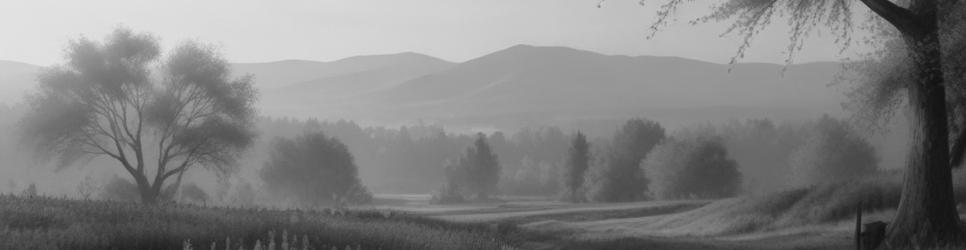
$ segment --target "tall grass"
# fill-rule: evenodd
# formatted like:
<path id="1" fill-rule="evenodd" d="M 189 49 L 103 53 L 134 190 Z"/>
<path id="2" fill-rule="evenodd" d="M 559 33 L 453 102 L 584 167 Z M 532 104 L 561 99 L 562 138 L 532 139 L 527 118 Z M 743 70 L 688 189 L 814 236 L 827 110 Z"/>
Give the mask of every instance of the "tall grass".
<path id="1" fill-rule="evenodd" d="M 742 197 L 719 201 L 694 210 L 657 219 L 644 227 L 669 235 L 713 236 L 730 235 L 773 230 L 798 226 L 818 225 L 852 219 L 860 205 L 863 212 L 876 212 L 893 210 L 898 207 L 901 194 L 901 173 L 887 172 L 860 179 L 843 182 L 828 183 L 767 194 Z M 955 191 L 957 201 L 966 201 L 966 172 L 958 171 L 955 174 Z"/>
<path id="2" fill-rule="evenodd" d="M 269 232 L 283 232 L 287 235 L 297 236 L 299 248 L 303 245 L 309 249 L 347 249 L 465 249 L 494 249 L 509 248 L 508 243 L 496 233 L 482 226 L 449 223 L 400 214 L 392 214 L 375 211 L 342 212 L 338 213 L 316 211 L 220 208 L 206 208 L 188 205 L 176 205 L 147 207 L 136 204 L 105 201 L 77 201 L 42 197 L 24 198 L 0 194 L 0 249 L 183 249 L 188 242 L 198 249 L 206 249 L 215 244 L 218 249 L 251 249 L 259 242 L 267 247 L 268 238 Z"/>

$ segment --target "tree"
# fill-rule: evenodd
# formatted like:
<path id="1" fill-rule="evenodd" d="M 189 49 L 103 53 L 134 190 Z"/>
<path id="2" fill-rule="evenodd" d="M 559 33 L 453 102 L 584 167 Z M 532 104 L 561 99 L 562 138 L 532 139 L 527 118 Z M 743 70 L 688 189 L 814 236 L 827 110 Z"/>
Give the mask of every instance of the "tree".
<path id="1" fill-rule="evenodd" d="M 66 51 L 68 61 L 63 65 L 48 68 L 39 75 L 39 92 L 28 97 L 29 110 L 23 121 L 25 139 L 30 142 L 37 152 L 58 159 L 62 168 L 83 157 L 108 157 L 116 161 L 134 180 L 142 202 L 148 204 L 155 203 L 171 177 L 180 177 L 191 168 L 203 167 L 221 174 L 231 173 L 236 157 L 252 143 L 253 106 L 255 94 L 250 77 L 230 79 L 230 67 L 226 60 L 209 47 L 193 42 L 184 43 L 173 50 L 163 63 L 158 64 L 160 49 L 156 38 L 146 34 L 138 34 L 126 29 L 117 29 L 102 43 L 82 38 L 71 42 Z"/>
<path id="2" fill-rule="evenodd" d="M 363 186 L 358 177 L 358 170 L 353 157 L 346 146 L 336 138 L 329 137 L 320 132 L 308 132 L 294 139 L 276 138 L 269 159 L 264 164 L 260 172 L 261 177 L 266 186 L 267 191 L 275 197 L 293 199 L 295 204 L 303 206 L 340 205 L 337 203 L 365 203 L 371 199 L 371 195 Z"/>
<path id="3" fill-rule="evenodd" d="M 495 191 L 500 177 L 500 165 L 497 155 L 493 153 L 486 139 L 487 137 L 482 133 L 478 133 L 475 141 L 472 147 L 468 148 L 464 155 L 459 159 L 459 165 L 465 170 L 465 188 L 478 199 L 484 200 L 489 198 L 490 194 Z"/>
<path id="4" fill-rule="evenodd" d="M 594 187 L 591 191 L 591 199 L 595 201 L 608 202 L 624 202 L 644 199 L 647 188 L 647 180 L 640 168 L 641 162 L 652 149 L 665 138 L 665 129 L 655 122 L 641 119 L 632 119 L 625 123 L 615 135 L 607 156 L 606 163 L 596 170 Z"/>
<path id="5" fill-rule="evenodd" d="M 947 97 L 947 69 L 944 63 L 944 38 L 956 35 L 949 22 L 956 15 L 949 15 L 959 8 L 963 8 L 962 1 L 944 0 L 903 0 L 898 4 L 888 0 L 860 0 L 862 5 L 901 36 L 904 51 L 910 60 L 909 65 L 911 81 L 902 83 L 912 115 L 913 125 L 913 143 L 907 163 L 901 201 L 894 220 L 890 225 L 886 246 L 897 248 L 908 247 L 915 244 L 922 244 L 926 247 L 945 244 L 962 242 L 962 232 L 953 194 L 950 155 Z M 859 10 L 854 6 L 857 1 L 833 0 L 799 1 L 795 0 L 756 1 L 748 0 L 729 0 L 711 10 L 711 14 L 696 21 L 722 21 L 731 19 L 735 22 L 728 30 L 737 33 L 744 38 L 744 43 L 739 47 L 737 59 L 750 44 L 751 39 L 775 19 L 786 18 L 791 26 L 791 53 L 800 48 L 805 38 L 817 28 L 828 28 L 848 46 L 853 28 L 853 16 Z M 651 26 L 654 31 L 661 28 L 683 4 L 694 1 L 670 0 L 658 9 L 658 19 Z"/>
<path id="6" fill-rule="evenodd" d="M 585 173 L 589 167 L 591 159 L 590 150 L 590 146 L 584 134 L 577 132 L 572 141 L 571 146 L 568 152 L 568 156 L 563 180 L 565 191 L 565 195 L 570 202 L 582 202 L 581 191 L 585 177 Z"/>
<path id="7" fill-rule="evenodd" d="M 741 174 L 738 170 L 737 162 L 729 156 L 721 137 L 715 134 L 710 130 L 698 130 L 696 131 L 687 131 L 676 137 L 667 139 L 655 147 L 648 155 L 642 166 L 646 174 L 650 179 L 649 190 L 654 197 L 660 199 L 698 198 L 725 198 L 737 194 L 741 186 Z"/>
<path id="8" fill-rule="evenodd" d="M 790 170 L 789 163 L 790 156 L 802 145 L 809 135 L 804 123 L 785 123 L 778 125 L 767 119 L 759 120 L 752 119 L 742 122 L 734 121 L 721 127 L 718 132 L 724 140 L 729 156 L 737 161 L 742 177 L 743 191 L 753 194 L 772 192 L 789 187 Z"/>
<path id="9" fill-rule="evenodd" d="M 877 169 L 878 158 L 875 153 L 875 148 L 853 129 L 847 122 L 824 115 L 816 124 L 804 143 L 793 153 L 789 159 L 795 184 L 803 186 L 828 182 L 846 181 L 874 173 Z"/>

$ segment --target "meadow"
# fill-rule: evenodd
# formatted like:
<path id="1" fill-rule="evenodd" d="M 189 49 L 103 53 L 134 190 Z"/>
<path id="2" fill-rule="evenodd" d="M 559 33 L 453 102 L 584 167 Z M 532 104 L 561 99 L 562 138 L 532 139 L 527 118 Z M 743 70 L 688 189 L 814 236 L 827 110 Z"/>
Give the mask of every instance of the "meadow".
<path id="1" fill-rule="evenodd" d="M 503 197 L 499 200 L 451 205 L 431 204 L 427 195 L 377 195 L 373 204 L 345 209 L 300 210 L 292 209 L 209 207 L 173 203 L 148 207 L 132 203 L 108 201 L 83 201 L 38 196 L 32 197 L 0 195 L 0 249 L 699 249 L 850 249 L 855 210 L 861 206 L 867 220 L 890 220 L 899 201 L 900 179 L 898 173 L 881 173 L 857 181 L 829 183 L 763 194 L 716 200 L 686 200 L 572 204 L 538 197 Z M 955 185 L 958 200 L 966 200 L 966 176 L 957 172 Z"/>
<path id="2" fill-rule="evenodd" d="M 485 226 L 454 223 L 382 211 L 323 210 L 319 211 L 227 208 L 209 208 L 190 205 L 166 205 L 147 207 L 138 204 L 106 201 L 81 201 L 44 197 L 19 197 L 4 194 L 0 199 L 0 249 L 441 249 L 514 249 L 510 244 Z"/>

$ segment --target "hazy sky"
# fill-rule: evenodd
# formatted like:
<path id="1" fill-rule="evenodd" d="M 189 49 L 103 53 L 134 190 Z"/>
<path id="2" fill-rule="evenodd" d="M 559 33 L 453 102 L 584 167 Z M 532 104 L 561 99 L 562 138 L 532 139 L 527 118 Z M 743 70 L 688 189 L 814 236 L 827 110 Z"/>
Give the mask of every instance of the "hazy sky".
<path id="1" fill-rule="evenodd" d="M 149 32 L 162 38 L 163 45 L 168 48 L 185 39 L 194 39 L 218 45 L 230 60 L 236 62 L 258 62 L 295 59 L 328 61 L 355 55 L 395 53 L 409 51 L 422 53 L 458 62 L 518 44 L 566 46 L 609 54 L 638 55 L 670 55 L 726 63 L 735 52 L 736 39 L 719 37 L 723 25 L 688 26 L 685 19 L 649 41 L 646 36 L 656 5 L 639 5 L 637 0 L 609 0 L 597 9 L 598 0 L 276 0 L 169 0 L 165 1 L 129 0 L 0 0 L 0 59 L 47 65 L 61 61 L 66 41 L 82 36 L 100 39 L 118 25 Z M 764 33 L 743 61 L 783 62 L 788 39 L 780 28 Z M 829 39 L 818 39 L 797 56 L 797 61 L 833 60 L 842 57 Z M 685 11 L 702 14 L 706 9 L 698 8 Z"/>

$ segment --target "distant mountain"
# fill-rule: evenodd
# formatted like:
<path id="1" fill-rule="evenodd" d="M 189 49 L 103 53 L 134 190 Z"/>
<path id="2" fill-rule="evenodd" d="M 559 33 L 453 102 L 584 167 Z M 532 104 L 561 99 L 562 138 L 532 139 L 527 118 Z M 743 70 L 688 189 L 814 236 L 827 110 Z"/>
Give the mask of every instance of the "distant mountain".
<path id="1" fill-rule="evenodd" d="M 532 120 L 537 123 L 551 119 L 572 119 L 584 117 L 616 117 L 639 116 L 684 122 L 705 121 L 747 117 L 772 117 L 778 119 L 805 119 L 825 113 L 841 113 L 841 102 L 845 100 L 842 90 L 827 86 L 841 67 L 836 63 L 814 63 L 788 66 L 758 63 L 725 65 L 672 57 L 630 56 L 612 56 L 562 47 L 539 47 L 519 45 L 462 63 L 448 70 L 423 76 L 359 98 L 350 106 L 360 112 L 376 112 L 371 118 L 419 119 L 466 123 Z"/>
<path id="2" fill-rule="evenodd" d="M 789 66 L 759 63 L 725 65 L 673 57 L 607 55 L 562 47 L 541 47 L 518 45 L 461 63 L 454 63 L 415 53 L 352 57 L 330 62 L 292 60 L 264 63 L 233 63 L 235 75 L 254 74 L 261 96 L 259 104 L 262 114 L 274 116 L 315 117 L 323 119 L 351 119 L 380 123 L 437 122 L 444 125 L 489 126 L 509 127 L 523 125 L 545 125 L 569 120 L 622 119 L 634 116 L 651 118 L 669 125 L 748 118 L 798 119 L 815 118 L 823 113 L 842 114 L 841 103 L 846 100 L 842 87 L 828 85 L 841 68 L 838 63 L 813 63 Z M 0 97 L 9 103 L 21 101 L 23 91 L 33 86 L 39 67 L 20 63 L 0 61 Z"/>
<path id="3" fill-rule="evenodd" d="M 251 74 L 255 76 L 256 86 L 263 90 L 272 90 L 303 83 L 316 82 L 316 84 L 325 84 L 326 78 L 330 78 L 396 68 L 401 67 L 420 67 L 414 65 L 423 65 L 428 68 L 438 67 L 443 68 L 453 64 L 437 58 L 415 53 L 400 53 L 398 54 L 362 56 L 352 57 L 330 62 L 322 62 L 299 60 L 291 60 L 263 63 L 239 63 L 233 64 L 233 73 L 237 75 Z"/>
<path id="4" fill-rule="evenodd" d="M 0 102 L 9 105 L 22 102 L 25 93 L 36 86 L 36 74 L 40 71 L 41 67 L 24 63 L 0 60 Z"/>

